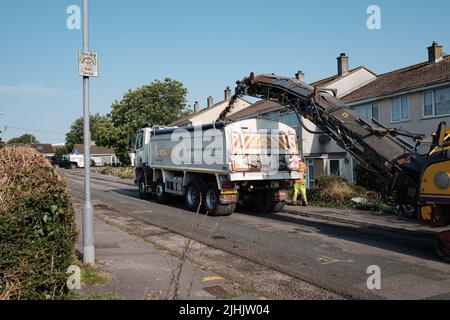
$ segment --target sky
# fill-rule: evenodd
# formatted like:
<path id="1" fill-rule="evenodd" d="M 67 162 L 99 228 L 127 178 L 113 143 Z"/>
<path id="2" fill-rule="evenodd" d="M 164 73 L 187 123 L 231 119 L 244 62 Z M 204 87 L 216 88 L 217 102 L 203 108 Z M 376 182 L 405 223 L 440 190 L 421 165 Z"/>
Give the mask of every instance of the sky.
<path id="1" fill-rule="evenodd" d="M 120 100 L 124 92 L 167 77 L 181 81 L 188 90 L 188 104 L 193 105 L 196 100 L 204 107 L 208 96 L 213 96 L 216 102 L 222 100 L 224 89 L 250 73 L 274 73 L 291 77 L 299 70 L 304 71 L 306 81 L 311 82 L 336 74 L 336 57 L 343 51 L 350 57 L 350 67 L 365 66 L 378 74 L 427 60 L 427 48 L 434 40 L 444 46 L 444 52 L 450 52 L 450 0 L 411 1 L 393 0 L 314 1 L 290 0 L 269 1 L 265 0 L 178 0 L 90 0 L 90 49 L 99 53 L 99 77 L 91 79 L 91 113 L 107 114 L 115 100 Z M 27 133 L 34 134 L 41 143 L 63 143 L 72 122 L 82 115 L 82 80 L 78 75 L 77 57 L 82 45 L 82 30 L 69 30 L 65 24 L 69 16 L 66 11 L 71 4 L 81 6 L 82 0 L 1 0 L 0 25 L 0 136 L 5 140 Z M 367 7 L 378 4 L 381 14 L 381 29 L 370 30 L 367 26 Z"/>

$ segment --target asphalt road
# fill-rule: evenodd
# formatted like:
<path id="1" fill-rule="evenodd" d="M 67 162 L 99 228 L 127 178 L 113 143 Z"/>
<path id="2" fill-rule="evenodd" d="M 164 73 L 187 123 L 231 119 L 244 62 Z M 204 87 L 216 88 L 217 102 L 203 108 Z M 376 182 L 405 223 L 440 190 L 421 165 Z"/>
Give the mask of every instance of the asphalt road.
<path id="1" fill-rule="evenodd" d="M 185 210 L 182 198 L 174 198 L 166 205 L 139 199 L 136 188 L 118 183 L 96 180 L 92 180 L 92 196 L 96 204 L 100 204 L 122 215 L 131 217 L 176 233 L 192 237 L 211 246 L 253 261 L 348 298 L 426 299 L 450 299 L 450 265 L 439 260 L 433 251 L 433 237 L 419 238 L 413 236 L 323 221 L 281 213 L 269 215 L 247 212 L 237 212 L 228 217 L 202 217 L 192 220 L 194 213 Z M 367 272 L 368 266 L 379 266 L 381 273 L 381 289 L 369 290 L 366 283 L 369 276 Z M 83 197 L 83 177 L 65 174 L 72 194 L 78 197 Z M 191 235 L 193 228 L 191 221 L 195 221 L 195 235 Z"/>

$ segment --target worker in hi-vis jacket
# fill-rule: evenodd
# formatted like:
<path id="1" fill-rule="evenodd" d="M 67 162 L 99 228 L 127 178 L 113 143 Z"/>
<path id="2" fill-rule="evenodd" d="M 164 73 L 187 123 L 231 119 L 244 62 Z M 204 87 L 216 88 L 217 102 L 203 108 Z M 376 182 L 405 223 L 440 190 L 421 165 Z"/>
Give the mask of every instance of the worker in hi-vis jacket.
<path id="1" fill-rule="evenodd" d="M 301 161 L 300 166 L 300 178 L 295 180 L 294 182 L 293 191 L 293 205 L 298 205 L 297 200 L 299 193 L 300 193 L 302 200 L 302 206 L 307 206 L 306 184 L 306 175 L 307 167 L 305 163 Z"/>

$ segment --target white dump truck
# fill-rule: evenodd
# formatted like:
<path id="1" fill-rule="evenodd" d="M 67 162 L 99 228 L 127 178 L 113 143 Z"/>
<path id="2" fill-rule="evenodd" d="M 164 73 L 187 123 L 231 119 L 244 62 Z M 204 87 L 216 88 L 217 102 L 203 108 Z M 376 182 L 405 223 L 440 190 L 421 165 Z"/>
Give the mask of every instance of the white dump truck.
<path id="1" fill-rule="evenodd" d="M 138 187 L 141 198 L 152 198 L 161 203 L 166 201 L 169 195 L 183 196 L 188 210 L 196 211 L 200 208 L 210 216 L 231 215 L 238 204 L 245 208 L 252 208 L 265 213 L 276 212 L 282 209 L 293 179 L 299 178 L 300 156 L 297 141 L 296 130 L 280 122 L 263 119 L 248 119 L 230 123 L 218 122 L 204 125 L 181 127 L 148 127 L 138 130 L 136 140 L 135 183 Z"/>

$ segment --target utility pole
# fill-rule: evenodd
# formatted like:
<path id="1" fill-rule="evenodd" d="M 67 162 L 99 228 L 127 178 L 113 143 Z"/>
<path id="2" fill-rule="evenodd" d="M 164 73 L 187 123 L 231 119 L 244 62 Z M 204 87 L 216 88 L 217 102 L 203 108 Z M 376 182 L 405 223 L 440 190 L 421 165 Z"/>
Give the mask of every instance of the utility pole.
<path id="1" fill-rule="evenodd" d="M 83 209 L 82 222 L 83 246 L 83 260 L 84 264 L 95 265 L 94 239 L 94 213 L 91 201 L 90 169 L 90 147 L 91 143 L 90 134 L 90 123 L 89 100 L 89 76 L 83 74 L 83 106 L 84 128 L 84 181 L 85 201 Z M 89 0 L 83 0 L 83 32 L 83 52 L 89 52 Z"/>

